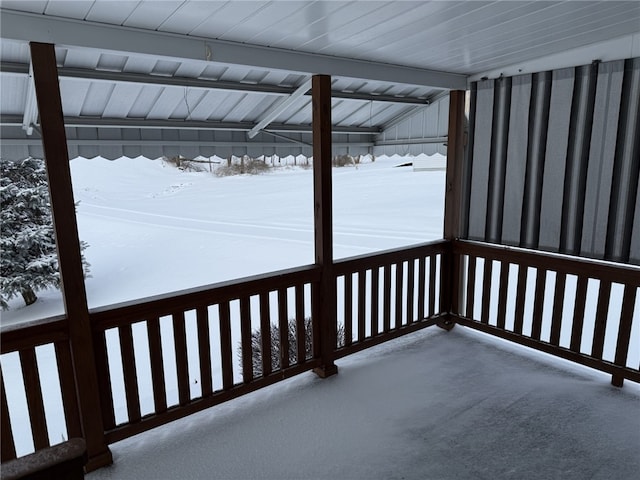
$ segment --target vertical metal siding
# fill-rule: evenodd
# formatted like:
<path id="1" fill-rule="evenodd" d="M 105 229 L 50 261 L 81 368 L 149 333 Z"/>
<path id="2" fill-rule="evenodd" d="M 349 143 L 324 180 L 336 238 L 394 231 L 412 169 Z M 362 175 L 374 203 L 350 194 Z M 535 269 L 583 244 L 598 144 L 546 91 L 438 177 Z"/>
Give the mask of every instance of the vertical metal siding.
<path id="1" fill-rule="evenodd" d="M 475 240 L 484 240 L 487 214 L 487 206 L 491 141 L 492 135 L 492 127 L 494 87 L 493 81 L 482 81 L 477 84 L 475 99 L 476 114 L 474 130 L 469 132 L 469 136 L 473 136 L 473 156 L 471 174 L 470 196 L 468 237 Z"/>
<path id="2" fill-rule="evenodd" d="M 510 132 L 506 162 L 504 197 L 504 207 L 502 223 L 502 241 L 509 244 L 518 243 L 520 236 L 521 220 L 523 201 L 523 192 L 525 188 L 526 163 L 528 132 L 524 129 L 518 129 L 517 125 L 527 124 L 529 114 L 532 83 L 532 75 L 525 75 L 513 78 L 509 131 Z M 513 161 L 507 161 L 510 157 Z"/>
<path id="3" fill-rule="evenodd" d="M 495 93 L 494 97 L 489 174 L 489 183 L 486 232 L 485 237 L 489 242 L 496 243 L 501 242 L 504 205 L 505 179 L 506 172 L 507 150 L 509 139 L 509 130 L 512 83 L 511 78 L 500 78 L 495 81 Z"/>
<path id="4" fill-rule="evenodd" d="M 588 161 L 591 141 L 592 123 L 593 119 L 597 77 L 597 63 L 576 68 L 571 110 L 567 159 L 564 182 L 564 196 L 562 206 L 562 228 L 560 236 L 560 251 L 570 254 L 579 254 L 581 245 Z"/>
<path id="5" fill-rule="evenodd" d="M 551 99 L 551 91 L 552 77 L 551 72 L 535 73 L 532 77 L 532 88 L 530 97 L 527 136 L 528 134 L 525 164 L 525 178 L 521 219 L 520 245 L 529 248 L 537 248 L 539 235 L 543 177 L 546 151 L 548 124 Z"/>
<path id="6" fill-rule="evenodd" d="M 618 125 L 613 176 L 612 192 L 609 213 L 609 221 L 605 254 L 605 259 L 624 262 L 628 261 L 630 257 L 631 240 L 635 206 L 638 189 L 638 178 L 640 171 L 640 58 L 626 60 L 625 65 L 620 114 Z"/>
<path id="7" fill-rule="evenodd" d="M 617 61 L 599 65 L 591 140 L 584 207 L 582 244 L 581 249 L 581 255 L 589 257 L 595 257 L 605 249 L 615 152 L 619 112 L 620 112 L 624 66 L 624 61 Z"/>
<path id="8" fill-rule="evenodd" d="M 640 198 L 638 186 L 640 175 L 640 58 L 623 60 L 516 77 L 472 83 L 470 129 L 462 212 L 466 238 L 625 262 L 640 263 Z"/>

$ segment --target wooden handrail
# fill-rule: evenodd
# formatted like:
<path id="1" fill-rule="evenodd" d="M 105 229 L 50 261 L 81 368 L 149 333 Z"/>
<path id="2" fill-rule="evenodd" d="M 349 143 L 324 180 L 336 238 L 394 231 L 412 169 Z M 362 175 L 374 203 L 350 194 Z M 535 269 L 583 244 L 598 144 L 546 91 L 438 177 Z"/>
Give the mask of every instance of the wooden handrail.
<path id="1" fill-rule="evenodd" d="M 453 244 L 453 253 L 459 255 L 469 255 L 516 264 L 548 269 L 561 273 L 577 275 L 587 275 L 592 278 L 640 287 L 640 267 L 601 260 L 574 257 L 566 255 L 529 249 L 464 240 L 455 240 Z"/>
<path id="2" fill-rule="evenodd" d="M 25 323 L 21 323 L 5 326 L 0 330 L 0 339 L 1 349 L 0 353 L 4 354 L 46 344 L 69 340 L 68 327 L 68 322 L 66 316 L 62 315 Z"/>
<path id="3" fill-rule="evenodd" d="M 317 282 L 320 278 L 320 268 L 312 265 L 278 271 L 242 278 L 146 298 L 97 308 L 90 310 L 90 316 L 93 326 L 103 330 L 128 324 L 134 321 L 155 316 L 169 315 L 178 310 L 193 309 L 203 306 L 233 300 L 248 295 L 254 295 L 271 291 L 278 288 L 306 282 Z"/>

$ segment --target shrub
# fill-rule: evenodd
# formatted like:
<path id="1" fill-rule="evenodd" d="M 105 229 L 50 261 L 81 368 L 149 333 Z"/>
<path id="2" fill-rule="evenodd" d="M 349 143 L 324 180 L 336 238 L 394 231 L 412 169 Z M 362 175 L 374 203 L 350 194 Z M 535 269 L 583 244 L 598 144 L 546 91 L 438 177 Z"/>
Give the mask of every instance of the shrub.
<path id="1" fill-rule="evenodd" d="M 349 165 L 356 165 L 356 160 L 350 155 L 347 154 L 343 155 L 337 155 L 333 157 L 333 161 L 332 162 L 333 166 L 338 167 L 343 167 Z"/>
<path id="2" fill-rule="evenodd" d="M 36 291 L 51 287 L 60 288 L 60 279 L 45 165 L 43 160 L 31 158 L 16 162 L 0 158 L 0 175 L 1 225 L 0 246 L 2 253 L 0 260 L 0 305 L 4 308 L 8 307 L 7 301 L 20 294 L 28 306 L 37 300 Z M 83 258 L 83 265 L 86 275 L 90 266 Z M 87 247 L 87 243 L 81 242 L 82 251 Z"/>
<path id="3" fill-rule="evenodd" d="M 240 163 L 229 162 L 226 166 L 221 166 L 214 171 L 217 176 L 225 176 L 245 174 L 249 174 L 253 175 L 267 172 L 270 168 L 263 159 L 255 159 L 245 155 L 245 156 L 240 159 Z"/>
<path id="4" fill-rule="evenodd" d="M 262 376 L 262 337 L 260 328 L 252 331 L 251 336 L 252 359 L 253 373 L 254 378 Z M 280 369 L 281 346 L 280 339 L 280 329 L 278 324 L 271 324 L 270 332 L 271 346 L 271 363 L 272 371 Z M 297 353 L 297 343 L 296 320 L 293 318 L 288 320 L 288 326 L 289 364 L 293 365 L 298 362 Z M 311 317 L 305 317 L 304 321 L 305 339 L 305 349 L 306 359 L 312 358 L 313 353 L 313 334 L 312 321 Z M 337 331 L 337 344 L 338 348 L 344 346 L 345 340 L 345 335 L 344 326 L 340 325 Z M 241 369 L 242 367 L 242 348 L 239 348 L 238 358 Z"/>

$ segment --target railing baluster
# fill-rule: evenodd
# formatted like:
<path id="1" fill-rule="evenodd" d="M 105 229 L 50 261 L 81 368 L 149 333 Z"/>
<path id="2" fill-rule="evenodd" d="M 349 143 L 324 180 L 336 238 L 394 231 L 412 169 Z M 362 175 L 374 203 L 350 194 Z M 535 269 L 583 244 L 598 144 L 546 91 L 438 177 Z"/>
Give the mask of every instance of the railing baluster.
<path id="1" fill-rule="evenodd" d="M 429 290 L 428 313 L 429 318 L 435 314 L 435 294 L 437 277 L 436 272 L 437 259 L 437 255 L 433 254 L 430 256 L 429 275 Z"/>
<path id="2" fill-rule="evenodd" d="M 396 285 L 395 292 L 395 329 L 401 328 L 402 324 L 402 317 L 404 290 L 403 286 L 404 274 L 404 261 L 399 261 L 396 265 L 396 272 L 395 281 Z"/>
<path id="3" fill-rule="evenodd" d="M 114 411 L 113 396 L 110 379 L 110 373 L 106 345 L 105 330 L 99 330 L 94 332 L 94 352 L 96 364 L 97 376 L 104 427 L 107 431 L 115 428 L 115 418 Z"/>
<path id="4" fill-rule="evenodd" d="M 152 382 L 153 388 L 154 404 L 156 413 L 162 413 L 167 410 L 166 389 L 164 371 L 164 366 L 159 321 L 158 316 L 147 320 L 147 333 L 149 345 Z"/>
<path id="5" fill-rule="evenodd" d="M 485 258 L 484 263 L 482 298 L 481 322 L 485 324 L 489 323 L 491 292 L 492 280 L 493 262 L 490 258 Z"/>
<path id="6" fill-rule="evenodd" d="M 219 304 L 220 335 L 221 349 L 221 362 L 223 382 L 223 390 L 228 390 L 232 388 L 234 384 L 233 375 L 232 352 L 231 336 L 230 313 L 230 308 L 228 300 Z"/>
<path id="7" fill-rule="evenodd" d="M 588 281 L 588 277 L 584 276 L 579 276 L 577 281 L 572 326 L 570 346 L 571 351 L 580 352 L 584 321 L 586 300 Z"/>
<path id="8" fill-rule="evenodd" d="M 262 372 L 263 376 L 267 376 L 272 372 L 271 345 L 271 333 L 270 316 L 269 295 L 268 291 L 260 294 L 260 318 L 261 340 L 261 348 Z M 314 338 L 314 344 L 318 344 L 317 338 Z"/>
<path id="9" fill-rule="evenodd" d="M 629 346 L 631 335 L 634 308 L 636 296 L 636 287 L 632 285 L 625 285 L 618 334 L 614 363 L 619 366 L 625 367 L 628 355 Z M 624 380 L 622 376 L 613 375 L 612 384 L 621 388 Z"/>
<path id="10" fill-rule="evenodd" d="M 595 322 L 591 356 L 601 360 L 603 355 L 604 342 L 606 329 L 611 290 L 611 281 L 601 281 L 600 284 L 598 299 Z"/>
<path id="11" fill-rule="evenodd" d="M 41 387 L 38 371 L 37 361 L 34 347 L 19 351 L 21 366 L 31 426 L 35 449 L 37 450 L 45 448 L 49 446 L 49 441 Z"/>
<path id="12" fill-rule="evenodd" d="M 560 337 L 562 321 L 562 317 L 564 300 L 566 280 L 566 274 L 562 272 L 556 275 L 556 279 L 554 295 L 554 300 L 552 314 L 552 319 L 550 337 L 550 343 L 554 345 L 558 346 L 560 342 Z"/>
<path id="13" fill-rule="evenodd" d="M 295 290 L 296 328 L 297 348 L 296 359 L 298 365 L 303 364 L 307 358 L 306 338 L 307 338 L 305 317 L 304 296 L 304 284 L 300 284 L 295 286 Z"/>
<path id="14" fill-rule="evenodd" d="M 253 361 L 252 340 L 251 321 L 250 300 L 250 296 L 244 296 L 240 298 L 240 309 L 241 335 L 243 375 L 243 383 L 250 383 L 253 379 Z"/>
<path id="15" fill-rule="evenodd" d="M 200 376 L 201 390 L 203 398 L 211 395 L 213 390 L 212 379 L 210 337 L 209 320 L 208 307 L 206 306 L 199 306 L 196 310 L 198 345 L 199 356 Z"/>
<path id="16" fill-rule="evenodd" d="M 507 298 L 509 279 L 509 262 L 501 261 L 500 266 L 499 293 L 497 319 L 497 327 L 503 329 L 505 328 L 506 320 L 506 314 Z"/>
<path id="17" fill-rule="evenodd" d="M 537 340 L 540 340 L 542 327 L 543 313 L 544 295 L 546 283 L 547 269 L 538 269 L 536 273 L 536 282 L 534 304 L 532 324 L 532 330 L 531 337 Z"/>
<path id="18" fill-rule="evenodd" d="M 1 447 L 0 453 L 2 462 L 4 462 L 16 458 L 16 453 L 10 418 L 8 408 L 6 395 L 3 376 L 0 371 L 0 385 L 1 395 L 0 400 L 1 414 L 0 427 L 1 433 L 0 437 L 1 441 L 0 443 Z"/>
<path id="19" fill-rule="evenodd" d="M 358 273 L 358 341 L 361 342 L 365 339 L 366 299 L 366 270 L 360 270 Z"/>
<path id="20" fill-rule="evenodd" d="M 130 424 L 139 421 L 141 417 L 139 398 L 139 393 L 135 360 L 132 331 L 132 327 L 130 323 L 129 325 L 119 327 L 119 338 L 123 369 L 127 410 Z"/>
<path id="21" fill-rule="evenodd" d="M 371 317 L 370 321 L 371 333 L 371 337 L 375 337 L 378 333 L 379 315 L 379 267 L 375 266 L 371 271 Z"/>
<path id="22" fill-rule="evenodd" d="M 468 268 L 466 296 L 466 303 L 465 314 L 467 318 L 472 319 L 474 318 L 474 306 L 475 294 L 476 272 L 476 256 L 468 256 Z"/>
<path id="23" fill-rule="evenodd" d="M 289 331 L 287 311 L 287 292 L 285 288 L 280 288 L 277 293 L 278 307 L 279 332 L 280 338 L 280 369 L 288 368 L 290 364 L 289 357 Z"/>
<path id="24" fill-rule="evenodd" d="M 353 335 L 352 330 L 353 324 L 352 326 L 353 317 L 352 319 L 353 305 L 353 296 L 352 273 L 344 274 L 344 328 L 345 340 L 344 342 L 345 346 L 351 346 Z"/>
<path id="25" fill-rule="evenodd" d="M 418 272 L 418 320 L 421 321 L 425 318 L 425 306 L 426 284 L 426 268 L 425 264 L 426 262 L 425 257 L 421 256 L 419 259 Z"/>
<path id="26" fill-rule="evenodd" d="M 514 332 L 518 334 L 522 334 L 523 330 L 525 304 L 527 287 L 528 266 L 519 263 L 518 268 L 518 273 L 516 299 L 514 325 Z"/>
<path id="27" fill-rule="evenodd" d="M 73 374 L 73 367 L 70 347 L 68 341 L 63 341 L 54 343 L 59 380 L 60 380 L 62 403 L 64 411 L 68 439 L 73 438 L 82 437 L 82 429 L 80 421 L 76 390 Z"/>
<path id="28" fill-rule="evenodd" d="M 174 345 L 176 361 L 176 367 L 178 390 L 179 405 L 183 406 L 189 403 L 190 399 L 188 360 L 186 337 L 185 315 L 183 311 L 173 313 L 172 317 L 174 336 Z"/>
<path id="29" fill-rule="evenodd" d="M 407 324 L 413 323 L 414 319 L 414 301 L 415 297 L 414 293 L 415 285 L 415 259 L 412 258 L 408 261 L 407 278 L 406 312 Z"/>
<path id="30" fill-rule="evenodd" d="M 390 331 L 391 327 L 391 264 L 388 264 L 383 267 L 384 271 L 383 276 L 383 332 L 386 333 Z"/>

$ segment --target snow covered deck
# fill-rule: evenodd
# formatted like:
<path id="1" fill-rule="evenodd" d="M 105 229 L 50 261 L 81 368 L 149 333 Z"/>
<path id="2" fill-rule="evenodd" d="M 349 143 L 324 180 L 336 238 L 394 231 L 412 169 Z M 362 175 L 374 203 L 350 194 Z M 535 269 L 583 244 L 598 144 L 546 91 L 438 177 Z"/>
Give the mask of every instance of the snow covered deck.
<path id="1" fill-rule="evenodd" d="M 628 381 L 621 390 L 610 385 L 610 376 L 458 326 L 449 333 L 433 327 L 338 360 L 339 374 L 322 381 L 310 372 L 111 445 L 115 464 L 88 474 L 87 479 L 314 479 L 318 478 L 443 479 L 636 479 L 640 473 L 640 385 Z"/>

